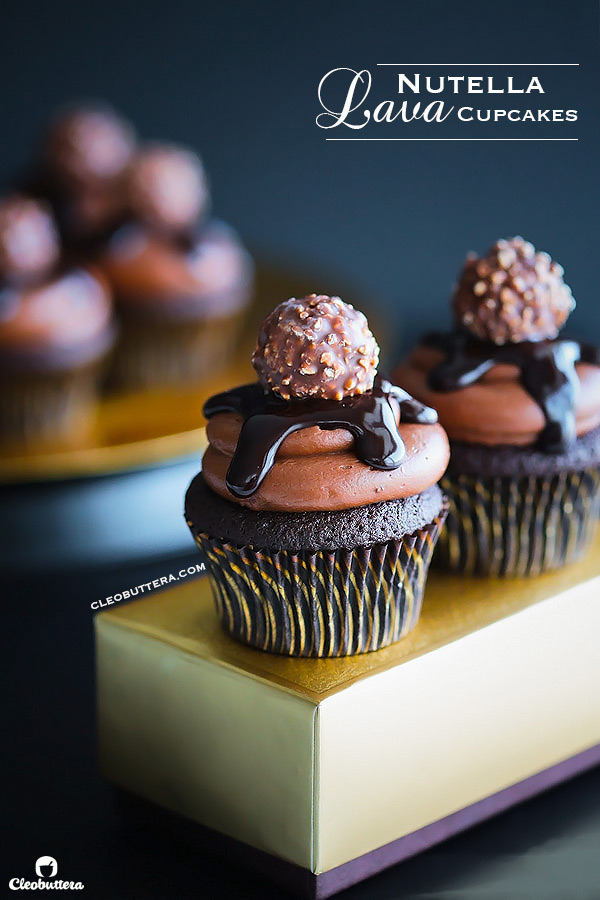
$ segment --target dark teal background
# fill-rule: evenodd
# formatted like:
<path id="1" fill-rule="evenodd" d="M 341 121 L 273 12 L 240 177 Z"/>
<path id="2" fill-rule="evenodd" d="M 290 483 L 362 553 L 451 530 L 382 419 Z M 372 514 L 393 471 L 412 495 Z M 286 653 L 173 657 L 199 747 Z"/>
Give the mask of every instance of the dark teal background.
<path id="1" fill-rule="evenodd" d="M 156 2 L 24 2 L 3 9 L 0 31 L 0 61 L 2 98 L 0 170 L 5 177 L 22 164 L 23 156 L 50 109 L 73 97 L 106 97 L 134 119 L 144 137 L 166 137 L 191 144 L 201 152 L 212 179 L 216 212 L 236 225 L 251 245 L 275 257 L 303 262 L 332 274 L 329 285 L 314 284 L 315 290 L 336 290 L 336 275 L 371 292 L 389 318 L 386 346 L 445 319 L 448 291 L 468 249 L 482 251 L 498 237 L 520 233 L 561 261 L 578 303 L 570 329 L 600 341 L 600 307 L 598 303 L 598 182 L 600 58 L 598 47 L 598 6 L 595 0 L 507 0 L 501 3 L 429 0 L 410 3 L 391 0 L 307 0 L 303 2 Z M 377 62 L 579 62 L 580 68 L 420 70 L 425 74 L 539 75 L 547 94 L 513 98 L 512 105 L 579 109 L 579 121 L 573 125 L 480 127 L 476 134 L 578 136 L 579 143 L 326 143 L 327 133 L 314 124 L 320 110 L 316 91 L 323 74 L 338 66 L 369 69 L 382 78 Z M 446 124 L 409 132 L 435 136 L 468 134 L 469 125 Z M 504 103 L 503 97 L 490 97 L 490 106 Z M 391 71 L 385 74 L 391 87 L 396 83 Z"/>

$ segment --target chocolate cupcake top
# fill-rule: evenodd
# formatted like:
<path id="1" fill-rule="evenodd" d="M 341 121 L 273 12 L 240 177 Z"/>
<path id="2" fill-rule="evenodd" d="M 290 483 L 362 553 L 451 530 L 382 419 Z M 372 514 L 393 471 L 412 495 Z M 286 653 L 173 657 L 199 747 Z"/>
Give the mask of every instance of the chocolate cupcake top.
<path id="1" fill-rule="evenodd" d="M 172 145 L 153 144 L 141 149 L 134 157 L 130 164 L 125 185 L 128 207 L 134 220 L 143 223 L 160 234 L 177 238 L 191 236 L 206 213 L 209 202 L 208 186 L 203 166 L 198 156 L 190 150 Z"/>
<path id="2" fill-rule="evenodd" d="M 21 284 L 39 281 L 57 265 L 60 252 L 58 233 L 49 207 L 45 203 L 23 196 L 15 195 L 0 199 L 0 282 L 7 284 Z"/>
<path id="3" fill-rule="evenodd" d="M 81 268 L 66 268 L 60 261 L 60 247 L 57 230 L 50 210 L 45 204 L 23 196 L 0 199 L 0 372 L 22 374 L 68 369 L 94 360 L 104 354 L 114 339 L 111 296 L 106 284 L 89 271 Z"/>
<path id="4" fill-rule="evenodd" d="M 0 372 L 22 374 L 31 371 L 61 371 L 91 363 L 105 354 L 114 340 L 111 297 L 106 285 L 89 271 L 81 269 L 72 269 L 54 275 L 41 283 L 18 287 L 5 287 L 0 293 Z"/>
<path id="5" fill-rule="evenodd" d="M 161 319 L 196 320 L 231 316 L 245 307 L 251 298 L 253 269 L 251 259 L 232 230 L 217 222 L 206 222 L 211 202 L 208 181 L 200 157 L 187 148 L 168 143 L 139 143 L 129 122 L 105 104 L 84 104 L 70 107 L 54 118 L 45 132 L 33 167 L 22 181 L 28 193 L 48 200 L 58 224 L 64 252 L 73 262 L 91 261 L 108 281 L 121 313 Z"/>
<path id="6" fill-rule="evenodd" d="M 496 243 L 481 260 L 469 255 L 452 300 L 456 321 L 454 332 L 428 334 L 406 363 L 399 366 L 394 373 L 424 402 L 434 403 L 451 439 L 489 445 L 535 446 L 547 453 L 564 453 L 577 438 L 600 425 L 600 353 L 590 345 L 557 336 L 575 304 L 570 290 L 563 280 L 563 269 L 545 253 L 537 253 L 532 245 L 519 237 Z"/>
<path id="7" fill-rule="evenodd" d="M 137 139 L 132 126 L 107 105 L 78 105 L 65 110 L 51 122 L 42 142 L 41 153 L 43 170 L 69 192 L 75 192 L 109 182 L 123 174 L 132 159 Z"/>
<path id="8" fill-rule="evenodd" d="M 250 297 L 253 271 L 252 261 L 233 229 L 220 222 L 209 222 L 197 237 L 181 246 L 176 242 L 168 240 L 137 224 L 127 225 L 115 233 L 100 260 L 102 270 L 112 287 L 118 308 L 127 315 L 161 319 L 194 321 L 230 315 L 245 307 Z"/>
<path id="9" fill-rule="evenodd" d="M 414 496 L 437 482 L 448 464 L 449 450 L 445 431 L 438 425 L 435 411 L 417 402 L 404 391 L 374 374 L 379 350 L 363 316 L 338 298 L 312 295 L 280 304 L 263 323 L 253 361 L 260 380 L 213 397 L 205 405 L 209 446 L 203 460 L 203 477 L 210 488 L 223 497 L 254 509 L 281 511 L 309 511 L 347 509 L 385 500 Z M 323 359 L 323 346 L 337 346 L 338 370 Z M 338 344 L 327 344 L 327 334 L 335 334 Z M 340 397 L 340 383 L 349 385 Z"/>
<path id="10" fill-rule="evenodd" d="M 199 156 L 184 148 L 162 144 L 153 144 L 141 148 L 135 155 L 128 169 L 125 186 L 129 221 L 112 235 L 97 260 L 112 287 L 119 310 L 128 315 L 171 320 L 197 320 L 231 315 L 246 306 L 250 298 L 253 269 L 251 260 L 234 231 L 219 221 L 204 222 L 210 199 L 206 177 Z"/>
<path id="11" fill-rule="evenodd" d="M 42 137 L 34 164 L 25 180 L 26 190 L 51 202 L 65 247 L 78 253 L 90 253 L 127 217 L 125 198 L 125 178 L 136 147 L 136 134 L 130 123 L 105 104 L 82 104 L 68 107 L 53 118 Z"/>

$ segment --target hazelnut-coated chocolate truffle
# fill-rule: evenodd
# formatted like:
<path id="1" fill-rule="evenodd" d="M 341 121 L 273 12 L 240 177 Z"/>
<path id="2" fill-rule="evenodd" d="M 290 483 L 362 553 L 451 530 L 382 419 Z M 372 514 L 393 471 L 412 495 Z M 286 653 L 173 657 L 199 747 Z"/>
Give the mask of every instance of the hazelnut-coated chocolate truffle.
<path id="1" fill-rule="evenodd" d="M 379 348 L 363 314 L 337 297 L 312 294 L 300 299 L 292 298 L 278 305 L 262 323 L 257 344 L 252 357 L 252 362 L 262 384 L 286 400 L 313 397 L 328 400 L 337 400 L 365 393 L 373 387 L 379 356 Z"/>
<path id="2" fill-rule="evenodd" d="M 576 304 L 570 289 L 563 279 L 563 269 L 544 252 L 536 252 L 532 244 L 519 237 L 497 241 L 482 258 L 468 257 L 455 290 L 452 302 L 457 324 L 482 340 L 501 345 L 509 342 L 518 343 L 526 341 L 536 342 L 555 338 Z"/>
<path id="3" fill-rule="evenodd" d="M 189 232 L 203 215 L 208 204 L 208 187 L 202 163 L 196 154 L 183 148 L 164 145 L 154 145 L 141 150 L 135 157 L 129 171 L 127 188 L 129 205 L 134 216 L 159 231 L 176 234 Z"/>
<path id="4" fill-rule="evenodd" d="M 136 139 L 133 127 L 108 107 L 81 106 L 69 109 L 57 117 L 48 130 L 42 149 L 45 168 L 68 190 L 75 190 L 100 184 L 118 177 L 124 172 L 132 157 L 135 147 Z"/>
<path id="5" fill-rule="evenodd" d="M 53 268 L 59 258 L 59 241 L 56 227 L 50 209 L 42 202 L 17 195 L 0 200 L 0 279 L 12 282 L 26 282 L 41 276 Z"/>

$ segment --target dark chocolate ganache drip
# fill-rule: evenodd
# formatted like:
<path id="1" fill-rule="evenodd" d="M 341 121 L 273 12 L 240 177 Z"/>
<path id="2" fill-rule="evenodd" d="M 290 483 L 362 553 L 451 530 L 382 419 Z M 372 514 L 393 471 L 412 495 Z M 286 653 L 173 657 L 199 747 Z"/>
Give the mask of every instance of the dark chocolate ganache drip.
<path id="1" fill-rule="evenodd" d="M 447 357 L 427 375 L 429 387 L 436 391 L 451 391 L 465 387 L 477 381 L 494 366 L 500 364 L 511 364 L 519 367 L 521 384 L 540 407 L 546 420 L 546 425 L 538 441 L 544 452 L 559 453 L 566 451 L 576 440 L 575 405 L 579 384 L 575 364 L 580 361 L 600 366 L 600 350 L 590 345 L 567 339 L 561 339 L 498 345 L 480 340 L 462 331 L 448 333 L 434 333 L 424 336 L 423 344 L 441 350 Z"/>
<path id="2" fill-rule="evenodd" d="M 437 412 L 421 404 L 401 389 L 378 377 L 372 389 L 365 393 L 338 401 L 309 398 L 285 401 L 258 383 L 248 384 L 214 396 L 204 405 L 204 414 L 206 418 L 225 412 L 233 412 L 244 418 L 236 449 L 227 473 L 226 484 L 233 495 L 240 498 L 248 497 L 256 491 L 274 464 L 276 453 L 286 437 L 299 430 L 317 426 L 324 430 L 347 429 L 355 438 L 354 450 L 358 459 L 375 469 L 390 470 L 399 468 L 406 451 L 397 426 L 393 400 L 398 404 L 402 421 L 415 424 L 433 424 L 437 422 Z"/>

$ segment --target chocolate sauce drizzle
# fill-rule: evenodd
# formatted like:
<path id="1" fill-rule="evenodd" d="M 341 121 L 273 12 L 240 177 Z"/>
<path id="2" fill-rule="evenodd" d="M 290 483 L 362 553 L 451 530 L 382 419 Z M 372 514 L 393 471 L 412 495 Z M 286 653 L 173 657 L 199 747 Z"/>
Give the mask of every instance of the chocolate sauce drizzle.
<path id="1" fill-rule="evenodd" d="M 258 383 L 248 384 L 214 396 L 205 403 L 204 412 L 206 418 L 225 412 L 233 412 L 244 418 L 236 449 L 226 476 L 226 485 L 233 495 L 240 498 L 248 497 L 256 491 L 274 464 L 277 451 L 287 436 L 296 431 L 316 426 L 324 430 L 347 429 L 355 438 L 354 450 L 358 459 L 375 469 L 392 470 L 398 468 L 405 455 L 405 447 L 398 431 L 394 407 L 390 401 L 394 399 L 400 408 L 402 421 L 417 424 L 432 424 L 437 422 L 437 412 L 421 404 L 401 389 L 377 377 L 373 389 L 366 393 L 338 401 L 311 398 L 285 401 Z"/>
<path id="2" fill-rule="evenodd" d="M 422 343 L 445 353 L 447 358 L 428 374 L 428 385 L 434 391 L 450 391 L 465 387 L 477 381 L 494 366 L 502 363 L 516 365 L 520 371 L 520 383 L 540 407 L 546 420 L 546 425 L 539 439 L 540 448 L 549 453 L 562 453 L 569 449 L 576 439 L 575 405 L 579 384 L 575 364 L 580 361 L 600 366 L 600 351 L 592 346 L 574 340 L 562 339 L 499 345 L 482 341 L 463 331 L 456 331 L 449 333 L 433 333 L 425 336 Z"/>

